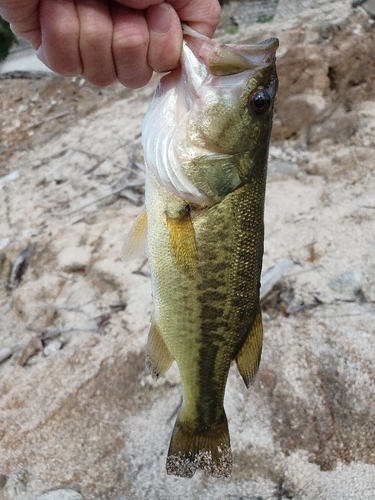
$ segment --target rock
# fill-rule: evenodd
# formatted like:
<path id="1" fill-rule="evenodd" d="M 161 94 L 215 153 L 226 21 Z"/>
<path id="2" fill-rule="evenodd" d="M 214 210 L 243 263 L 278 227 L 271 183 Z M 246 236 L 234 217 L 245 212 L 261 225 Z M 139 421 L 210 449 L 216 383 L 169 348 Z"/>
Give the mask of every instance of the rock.
<path id="1" fill-rule="evenodd" d="M 280 121 L 275 121 L 275 133 L 276 137 L 290 138 L 301 133 L 310 124 L 319 118 L 326 107 L 326 101 L 322 96 L 311 94 L 297 94 L 286 98 L 282 101 L 278 101 L 277 110 L 278 114 L 277 116 Z"/>
<path id="2" fill-rule="evenodd" d="M 0 238 L 0 250 L 2 250 L 9 244 L 10 238 L 8 237 L 3 237 L 5 238 Z"/>
<path id="3" fill-rule="evenodd" d="M 357 269 L 352 269 L 336 277 L 329 282 L 330 288 L 340 294 L 346 294 L 353 297 L 361 290 L 362 276 L 361 271 Z"/>
<path id="4" fill-rule="evenodd" d="M 276 140 L 288 138 L 294 135 L 300 135 L 308 125 L 317 119 L 327 107 L 327 97 L 330 93 L 329 88 L 328 67 L 322 50 L 319 46 L 309 45 L 296 45 L 288 50 L 284 56 L 279 59 L 277 68 L 280 85 L 276 105 L 276 110 L 272 137 Z"/>
<path id="5" fill-rule="evenodd" d="M 59 253 L 57 261 L 58 263 L 58 267 L 62 270 L 69 273 L 83 271 L 86 269 L 90 262 L 91 258 L 91 249 L 86 246 L 81 246 L 79 247 L 68 247 L 64 249 Z"/>
<path id="6" fill-rule="evenodd" d="M 274 161 L 270 160 L 268 167 L 268 180 L 270 181 L 281 180 L 292 177 L 296 177 L 298 172 L 298 165 L 291 161 L 274 160 Z"/>
<path id="7" fill-rule="evenodd" d="M 5 361 L 11 357 L 14 351 L 14 349 L 10 347 L 2 347 L 4 348 L 0 348 L 0 362 L 1 364 L 4 360 Z"/>
<path id="8" fill-rule="evenodd" d="M 371 18 L 375 19 L 375 0 L 366 0 L 360 4 L 362 5 L 362 6 L 371 17 Z"/>
<path id="9" fill-rule="evenodd" d="M 363 277 L 362 290 L 367 301 L 375 303 L 375 261 L 374 254 L 370 254 L 372 255 L 368 255 L 367 261 L 368 261 L 367 271 Z"/>
<path id="10" fill-rule="evenodd" d="M 17 500 L 18 496 L 26 492 L 27 482 L 27 478 L 28 474 L 26 470 L 20 470 L 15 473 L 11 474 L 7 479 L 5 485 L 3 489 L 3 500 Z"/>
<path id="11" fill-rule="evenodd" d="M 43 353 L 46 356 L 48 356 L 56 352 L 61 349 L 64 345 L 64 341 L 60 339 L 56 339 L 48 343 L 48 345 L 44 348 Z"/>
<path id="12" fill-rule="evenodd" d="M 309 145 L 319 142 L 325 139 L 331 139 L 336 143 L 344 142 L 354 135 L 357 131 L 359 126 L 359 116 L 357 112 L 346 112 L 341 106 L 337 111 L 332 113 L 328 121 L 325 116 L 324 119 L 317 120 L 317 123 L 312 123 L 307 132 L 307 141 Z M 318 119 L 318 115 L 314 117 Z"/>
<path id="13" fill-rule="evenodd" d="M 67 488 L 62 489 L 58 489 L 49 491 L 36 496 L 31 500 L 84 500 L 84 498 L 78 491 Z"/>
<path id="14" fill-rule="evenodd" d="M 279 0 L 276 13 L 277 18 L 282 19 L 287 19 L 297 15 L 301 13 L 310 8 L 317 7 L 320 5 L 326 4 L 335 0 L 329 0 L 327 3 L 327 0 Z"/>

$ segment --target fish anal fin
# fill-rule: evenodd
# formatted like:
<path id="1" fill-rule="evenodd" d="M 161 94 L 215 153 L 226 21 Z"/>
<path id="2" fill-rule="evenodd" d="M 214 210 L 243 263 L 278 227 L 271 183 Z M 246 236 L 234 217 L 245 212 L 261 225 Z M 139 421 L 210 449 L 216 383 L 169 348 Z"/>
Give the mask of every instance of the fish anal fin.
<path id="1" fill-rule="evenodd" d="M 121 255 L 122 261 L 126 263 L 144 253 L 147 241 L 147 215 L 145 209 L 137 218 L 129 232 L 126 238 L 123 246 L 121 251 Z"/>
<path id="2" fill-rule="evenodd" d="M 194 277 L 197 271 L 198 263 L 198 259 L 194 228 L 191 217 L 189 206 L 185 206 L 176 216 L 170 216 L 166 211 L 166 218 L 170 243 L 171 244 L 172 254 L 177 268 L 184 274 L 191 278 Z"/>
<path id="3" fill-rule="evenodd" d="M 262 349 L 263 333 L 262 321 L 260 305 L 258 305 L 254 321 L 250 332 L 236 358 L 237 367 L 245 383 L 246 387 L 249 387 L 259 367 Z"/>
<path id="4" fill-rule="evenodd" d="M 158 326 L 156 322 L 153 320 L 150 328 L 146 350 L 146 365 L 150 371 L 152 377 L 155 381 L 169 369 L 174 360 L 167 347 L 164 341 Z"/>
<path id="5" fill-rule="evenodd" d="M 200 469 L 210 475 L 217 477 L 228 477 L 231 475 L 233 462 L 227 421 L 225 413 L 223 408 L 220 421 L 212 425 L 199 429 L 194 423 L 182 421 L 180 412 L 177 418 L 171 440 L 166 464 L 167 474 L 183 477 L 192 477 L 196 470 Z"/>

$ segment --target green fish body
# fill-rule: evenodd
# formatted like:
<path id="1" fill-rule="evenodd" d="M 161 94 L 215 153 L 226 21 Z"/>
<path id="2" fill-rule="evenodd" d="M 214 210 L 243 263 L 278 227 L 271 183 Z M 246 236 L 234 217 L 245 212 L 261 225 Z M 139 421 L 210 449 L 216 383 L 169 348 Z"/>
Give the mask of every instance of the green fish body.
<path id="1" fill-rule="evenodd" d="M 191 478 L 196 469 L 202 469 L 213 476 L 224 477 L 231 474 L 232 462 L 228 425 L 223 405 L 226 382 L 231 362 L 235 360 L 246 385 L 249 385 L 259 366 L 262 346 L 262 323 L 259 302 L 259 292 L 263 250 L 264 226 L 263 220 L 268 150 L 277 85 L 275 63 L 276 39 L 270 39 L 258 45 L 225 45 L 196 34 L 187 28 L 181 60 L 182 67 L 161 80 L 144 123 L 143 133 L 146 164 L 146 215 L 142 215 L 132 231 L 133 239 L 147 226 L 147 244 L 152 283 L 154 310 L 147 348 L 147 365 L 155 379 L 167 371 L 173 361 L 177 361 L 183 388 L 183 402 L 176 421 L 167 458 L 167 473 Z"/>

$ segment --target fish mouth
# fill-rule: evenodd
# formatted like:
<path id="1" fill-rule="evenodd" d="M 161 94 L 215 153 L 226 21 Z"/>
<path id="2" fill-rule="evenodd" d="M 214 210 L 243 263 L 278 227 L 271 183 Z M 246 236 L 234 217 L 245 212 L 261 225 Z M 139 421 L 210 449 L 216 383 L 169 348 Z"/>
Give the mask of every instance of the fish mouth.
<path id="1" fill-rule="evenodd" d="M 252 70 L 256 71 L 263 67 L 270 65 L 274 62 L 276 51 L 279 46 L 279 40 L 276 38 L 270 38 L 258 44 L 244 45 L 225 44 L 201 35 L 191 28 L 186 25 L 183 26 L 184 38 L 184 47 L 182 57 L 182 64 L 183 68 L 192 66 L 191 56 L 188 55 L 189 49 L 199 62 L 205 65 L 208 73 L 214 76 L 226 76 L 238 74 L 248 70 Z M 189 59 L 188 64 L 184 64 L 184 57 Z"/>

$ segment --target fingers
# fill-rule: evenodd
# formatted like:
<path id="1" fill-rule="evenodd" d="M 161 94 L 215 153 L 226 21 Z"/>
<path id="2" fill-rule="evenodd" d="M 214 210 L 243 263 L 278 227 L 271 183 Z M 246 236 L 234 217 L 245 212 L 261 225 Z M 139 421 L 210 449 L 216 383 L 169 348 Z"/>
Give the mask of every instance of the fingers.
<path id="1" fill-rule="evenodd" d="M 41 38 L 39 17 L 38 4 L 38 0 L 28 2 L 20 8 L 15 1 L 8 6 L 6 2 L 0 7 L 0 15 L 10 23 L 12 31 L 17 35 L 27 40 L 32 44 L 34 48 L 38 48 L 40 44 Z"/>
<path id="2" fill-rule="evenodd" d="M 87 80 L 96 85 L 101 86 L 105 86 L 110 84 L 116 80 L 116 71 L 112 55 L 112 47 L 113 27 L 112 18 L 107 3 L 100 0 L 77 0 L 76 5 L 80 29 L 79 36 L 79 48 L 82 67 L 82 74 Z"/>
<path id="3" fill-rule="evenodd" d="M 180 20 L 175 10 L 167 3 L 163 3 L 149 8 L 146 15 L 150 35 L 148 53 L 148 64 L 157 72 L 164 72 L 175 68 L 179 65 L 182 43 L 182 33 Z"/>
<path id="4" fill-rule="evenodd" d="M 125 86 L 131 88 L 138 88 L 147 84 L 151 77 L 153 71 L 147 61 L 147 54 L 149 43 L 149 32 L 146 20 L 143 11 L 139 11 L 127 8 L 115 3 L 111 9 L 113 24 L 112 52 L 118 80 Z"/>
<path id="5" fill-rule="evenodd" d="M 33 20 L 34 32 L 29 28 L 29 39 L 38 47 L 41 31 L 41 44 L 38 50 L 38 57 L 54 71 L 65 76 L 74 76 L 81 75 L 89 81 L 99 86 L 106 86 L 117 79 L 124 85 L 131 88 L 137 88 L 146 84 L 151 77 L 153 71 L 164 72 L 176 68 L 179 64 L 182 42 L 182 33 L 180 21 L 187 21 L 194 29 L 211 37 L 220 19 L 220 7 L 217 0 L 123 0 L 112 1 L 94 0 L 40 0 L 40 33 L 37 21 Z"/>
<path id="6" fill-rule="evenodd" d="M 79 34 L 80 30 L 78 16 L 74 2 L 71 0 L 41 0 L 40 5 L 40 21 L 41 27 L 42 43 L 37 52 L 38 57 L 52 70 L 65 76 L 76 76 L 82 73 L 83 69 L 79 47 Z"/>
<path id="7" fill-rule="evenodd" d="M 184 21 L 197 31 L 207 36 L 212 37 L 214 32 L 219 24 L 221 12 L 221 8 L 218 0 L 169 0 L 169 2 L 176 11 L 181 21 Z"/>

